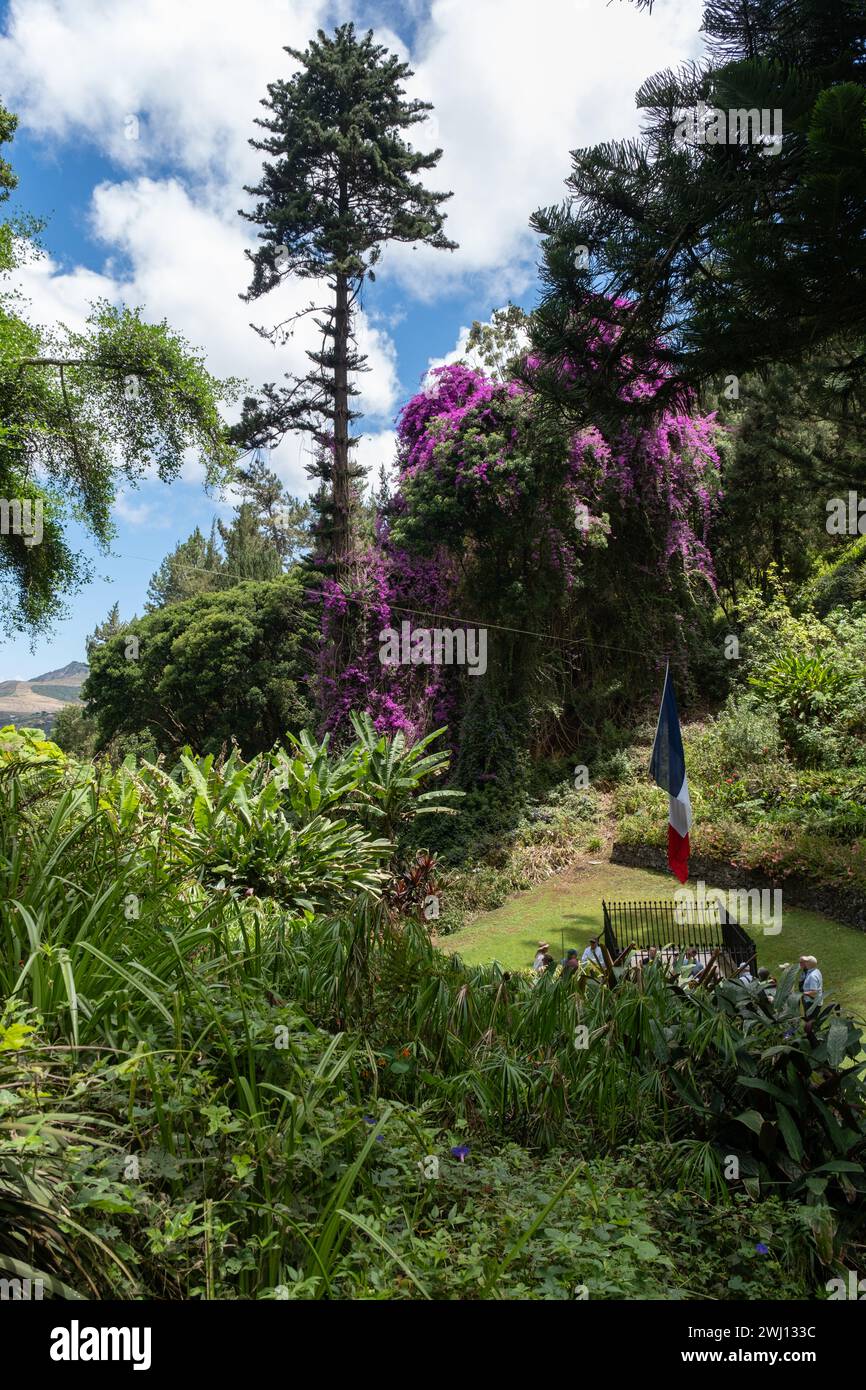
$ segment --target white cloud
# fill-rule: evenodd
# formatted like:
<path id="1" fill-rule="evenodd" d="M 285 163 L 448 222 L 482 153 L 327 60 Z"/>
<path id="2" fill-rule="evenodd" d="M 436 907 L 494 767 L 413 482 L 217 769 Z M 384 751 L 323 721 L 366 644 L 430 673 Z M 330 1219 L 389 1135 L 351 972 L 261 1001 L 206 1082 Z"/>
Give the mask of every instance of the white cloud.
<path id="1" fill-rule="evenodd" d="M 432 298 L 451 280 L 484 275 L 489 293 L 500 303 L 523 292 L 534 275 L 535 247 L 527 222 L 534 208 L 563 200 L 570 149 L 637 134 L 639 121 L 633 93 L 651 72 L 676 64 L 699 51 L 698 33 L 704 0 L 669 0 L 648 15 L 627 4 L 592 0 L 514 0 L 433 0 L 429 22 L 419 40 L 412 93 L 434 102 L 435 110 L 425 127 L 416 128 L 418 145 L 443 148 L 443 157 L 427 182 L 455 195 L 446 205 L 448 235 L 461 244 L 455 254 L 400 247 L 389 250 L 385 268 L 397 271 L 406 287 Z"/>
<path id="2" fill-rule="evenodd" d="M 372 324 L 362 311 L 357 322 L 357 349 L 368 357 L 369 371 L 358 374 L 354 382 L 360 393 L 360 407 L 365 415 L 375 419 L 392 415 L 397 403 L 399 389 L 398 378 L 397 351 L 392 339 L 383 327 Z"/>
<path id="3" fill-rule="evenodd" d="M 268 82 L 291 73 L 295 65 L 282 48 L 303 47 L 325 19 L 326 0 L 204 0 L 11 0 L 6 35 L 0 42 L 0 89 L 8 106 L 19 112 L 32 132 L 55 139 L 88 138 L 123 166 L 134 171 L 175 162 L 195 180 L 223 179 L 238 190 L 255 175 L 262 157 L 247 145 Z M 128 118 L 139 121 L 136 132 Z"/>
<path id="4" fill-rule="evenodd" d="M 117 493 L 113 506 L 113 511 L 115 518 L 133 526 L 168 527 L 170 523 L 165 513 L 165 507 L 161 510 L 151 502 L 136 503 L 130 500 L 131 495 L 129 490 L 124 489 Z"/>
<path id="5" fill-rule="evenodd" d="M 439 367 L 452 364 L 458 361 L 465 361 L 468 365 L 480 367 L 482 365 L 478 359 L 476 352 L 468 350 L 468 338 L 470 331 L 470 326 L 462 326 L 458 334 L 457 342 L 452 350 L 441 357 L 429 357 L 428 362 L 428 373 Z"/>
<path id="6" fill-rule="evenodd" d="M 393 473 L 396 457 L 397 436 L 395 430 L 383 430 L 363 435 L 354 449 L 354 463 L 366 469 L 368 486 L 377 487 L 380 468 L 384 463 L 389 476 Z"/>
<path id="7" fill-rule="evenodd" d="M 12 278 L 15 287 L 23 293 L 28 303 L 23 311 L 30 322 L 47 327 L 62 324 L 74 331 L 81 331 L 85 326 L 89 304 L 101 299 L 115 299 L 116 282 L 109 276 L 81 267 L 66 272 L 51 256 L 43 254 L 30 257 Z"/>
<path id="8" fill-rule="evenodd" d="M 91 234 L 113 251 L 113 262 L 128 268 L 100 275 L 79 266 L 67 271 L 48 257 L 33 261 L 18 274 L 18 285 L 32 302 L 32 318 L 47 324 L 60 320 L 78 329 L 86 317 L 88 301 L 99 298 L 143 306 L 150 321 L 164 318 L 195 347 L 204 349 L 208 368 L 218 377 L 241 377 L 255 391 L 266 381 L 279 382 L 286 371 L 307 371 L 306 349 L 318 346 L 319 334 L 311 318 L 302 319 L 287 344 L 275 348 L 249 326 L 253 322 L 270 326 L 304 309 L 316 291 L 311 281 L 286 284 L 256 303 L 246 304 L 238 297 L 247 287 L 250 270 L 243 249 L 255 243 L 242 220 L 195 199 L 177 179 L 157 180 L 143 177 L 119 183 L 101 183 L 92 194 Z M 359 347 L 369 355 L 370 371 L 359 376 L 361 409 L 375 421 L 392 415 L 398 396 L 396 351 L 385 329 L 370 325 L 362 313 L 358 325 Z M 295 491 L 306 491 L 308 483 L 303 470 L 305 441 L 291 440 L 274 454 L 274 465 Z M 186 463 L 183 477 L 195 476 Z"/>
<path id="9" fill-rule="evenodd" d="M 447 231 L 461 246 L 454 255 L 403 246 L 390 248 L 382 270 L 396 272 L 411 295 L 429 299 L 451 281 L 484 278 L 486 291 L 500 302 L 523 293 L 532 278 L 535 249 L 527 224 L 533 208 L 562 199 L 571 148 L 637 133 L 634 91 L 649 73 L 698 54 L 703 0 L 667 0 L 650 14 L 606 0 L 520 0 L 432 0 L 428 7 L 412 3 L 412 18 L 418 22 L 415 53 L 407 54 L 400 38 L 377 23 L 377 38 L 409 60 L 417 72 L 408 94 L 431 100 L 436 109 L 412 137 L 421 147 L 443 146 L 443 159 L 427 181 L 455 193 L 448 205 Z M 11 0 L 6 37 L 0 39 L 0 91 L 33 132 L 58 140 L 88 138 L 131 172 L 161 172 L 172 165 L 190 185 L 206 188 L 215 204 L 234 209 L 243 200 L 242 184 L 255 180 L 262 156 L 247 144 L 267 83 L 294 70 L 284 45 L 302 47 L 332 16 L 349 17 L 349 5 L 309 0 L 183 0 Z M 138 139 L 128 140 L 131 116 L 139 120 Z M 361 28 L 367 17 L 357 4 L 350 7 Z"/>

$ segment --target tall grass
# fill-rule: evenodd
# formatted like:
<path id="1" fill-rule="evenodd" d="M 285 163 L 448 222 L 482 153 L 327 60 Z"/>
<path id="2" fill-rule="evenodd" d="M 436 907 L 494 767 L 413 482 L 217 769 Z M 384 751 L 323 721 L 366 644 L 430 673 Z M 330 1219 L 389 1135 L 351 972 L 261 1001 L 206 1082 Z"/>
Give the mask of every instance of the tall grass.
<path id="1" fill-rule="evenodd" d="M 311 740 L 254 764 L 185 759 L 177 770 L 93 767 L 40 756 L 0 765 L 0 983 L 6 1007 L 0 1027 L 0 1269 L 31 1271 L 85 1296 L 344 1297 L 354 1288 L 383 1290 L 378 1261 L 416 1297 L 434 1296 L 439 1275 L 415 1232 L 435 1226 L 436 1197 L 415 1173 L 419 1156 L 446 1149 L 450 1132 L 539 1154 L 565 1144 L 581 1162 L 629 1144 L 642 1146 L 669 1183 L 725 1203 L 731 1191 L 720 1166 L 724 1153 L 742 1156 L 745 1184 L 787 1184 L 793 1197 L 822 1209 L 844 1197 L 851 1232 L 862 1218 L 862 1088 L 852 1066 L 860 1038 L 832 1022 L 816 1048 L 799 1034 L 780 1042 L 778 1017 L 723 993 L 686 996 L 659 973 L 609 989 L 587 975 L 569 982 L 465 965 L 434 950 L 423 922 L 391 912 L 381 896 L 395 845 L 373 837 L 410 819 L 412 790 L 440 765 L 426 753 L 398 757 L 365 729 L 356 749 L 335 760 Z M 570 1189 L 564 1180 L 546 1194 L 476 1274 L 476 1296 L 497 1296 L 538 1239 L 550 1211 Z M 820 1096 L 809 1079 L 816 1065 L 824 1073 Z"/>
<path id="2" fill-rule="evenodd" d="M 368 908 L 365 932 L 357 920 L 319 923 L 289 939 L 281 966 L 283 987 L 323 1022 L 363 1028 L 387 1057 L 408 1043 L 412 1063 L 386 1069 L 391 1093 L 418 1102 L 433 1090 L 447 1110 L 531 1146 L 551 1145 L 578 1127 L 586 1153 L 634 1143 L 701 1144 L 700 1166 L 691 1151 L 683 1161 L 684 1180 L 719 1201 L 729 1201 L 736 1188 L 724 1176 L 733 1155 L 753 1192 L 785 1186 L 806 1204 L 834 1198 L 860 1228 L 866 1191 L 866 1123 L 859 1029 L 827 1008 L 812 1039 L 804 1033 L 794 989 L 795 968 L 780 982 L 775 1001 L 728 981 L 715 990 L 684 991 L 659 968 L 637 981 L 622 976 L 614 989 L 588 974 L 570 980 L 505 973 L 496 965 L 469 968 L 436 952 L 419 922 L 389 923 L 381 907 Z"/>

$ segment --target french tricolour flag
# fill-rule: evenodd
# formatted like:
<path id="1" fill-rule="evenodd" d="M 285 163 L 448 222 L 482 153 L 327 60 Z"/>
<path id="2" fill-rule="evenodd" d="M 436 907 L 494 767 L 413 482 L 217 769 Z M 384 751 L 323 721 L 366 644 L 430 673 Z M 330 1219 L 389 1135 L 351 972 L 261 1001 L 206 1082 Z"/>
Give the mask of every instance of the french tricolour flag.
<path id="1" fill-rule="evenodd" d="M 668 665 L 666 672 L 658 724 L 653 748 L 650 771 L 655 782 L 669 793 L 668 863 L 671 870 L 682 884 L 688 879 L 689 833 L 693 820 L 687 781 L 683 747 L 675 695 Z"/>

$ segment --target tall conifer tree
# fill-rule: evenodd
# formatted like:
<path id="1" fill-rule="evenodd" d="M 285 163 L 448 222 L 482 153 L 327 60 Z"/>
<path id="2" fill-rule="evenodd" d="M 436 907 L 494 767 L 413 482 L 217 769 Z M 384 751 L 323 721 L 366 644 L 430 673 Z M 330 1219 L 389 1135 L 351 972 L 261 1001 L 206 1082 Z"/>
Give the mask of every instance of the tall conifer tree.
<path id="1" fill-rule="evenodd" d="M 694 388 L 709 380 L 721 388 L 726 379 L 778 360 L 797 363 L 819 346 L 837 343 L 836 376 L 852 399 L 866 390 L 866 143 L 866 0 L 706 0 L 702 28 L 708 40 L 708 60 L 651 76 L 636 95 L 645 120 L 641 137 L 574 151 L 568 204 L 536 212 L 532 226 L 544 237 L 544 298 L 534 321 L 536 350 L 549 367 L 543 387 L 558 404 L 581 418 L 599 418 L 606 408 L 618 416 L 625 405 L 655 413 L 666 403 L 687 403 Z M 661 379 L 658 393 L 630 396 L 627 385 L 638 374 Z M 778 138 L 763 142 L 753 129 L 761 112 Z M 713 110 L 725 118 L 717 128 Z"/>
<path id="2" fill-rule="evenodd" d="M 290 430 L 310 431 L 317 444 L 316 459 L 310 470 L 325 485 L 319 493 L 318 561 L 339 579 L 346 578 L 352 549 L 353 480 L 362 474 L 352 463 L 352 397 L 359 394 L 352 378 L 365 369 L 366 357 L 358 350 L 355 334 L 356 305 L 365 281 L 375 279 L 374 268 L 386 243 L 394 241 L 455 249 L 443 232 L 444 215 L 439 207 L 451 194 L 429 191 L 416 176 L 437 166 L 442 150 L 424 154 L 413 150 L 403 133 L 426 119 L 430 103 L 405 99 L 403 82 L 413 74 L 408 66 L 374 41 L 372 31 L 359 38 L 350 22 L 328 36 L 321 30 L 305 51 L 285 50 L 300 66 L 292 78 L 271 83 L 263 103 L 268 114 L 257 122 L 266 134 L 250 142 L 267 156 L 260 183 L 245 190 L 260 200 L 253 212 L 242 214 L 259 227 L 260 247 L 248 253 L 254 268 L 247 300 L 256 300 L 293 275 L 328 286 L 328 301 L 308 306 L 322 332 L 321 349 L 307 353 L 312 367 L 303 377 L 287 375 L 288 386 L 265 386 L 260 399 L 247 399 L 236 439 L 247 447 L 277 442 Z M 283 342 L 290 326 L 283 323 L 265 335 Z"/>

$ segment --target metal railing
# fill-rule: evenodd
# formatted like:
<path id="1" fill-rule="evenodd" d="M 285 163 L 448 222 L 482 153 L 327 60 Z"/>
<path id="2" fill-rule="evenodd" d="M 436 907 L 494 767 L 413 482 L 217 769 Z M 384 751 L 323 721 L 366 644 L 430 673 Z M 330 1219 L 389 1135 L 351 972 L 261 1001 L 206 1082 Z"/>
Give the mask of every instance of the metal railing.
<path id="1" fill-rule="evenodd" d="M 695 947 L 705 958 L 718 949 L 724 949 L 737 966 L 756 961 L 756 947 L 748 933 L 713 899 L 700 911 L 696 904 L 687 909 L 669 899 L 661 900 L 602 902 L 604 923 L 602 939 L 612 960 L 633 944 L 640 950 L 655 946 L 660 949 L 666 946 L 681 948 Z"/>

